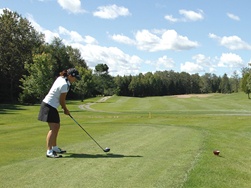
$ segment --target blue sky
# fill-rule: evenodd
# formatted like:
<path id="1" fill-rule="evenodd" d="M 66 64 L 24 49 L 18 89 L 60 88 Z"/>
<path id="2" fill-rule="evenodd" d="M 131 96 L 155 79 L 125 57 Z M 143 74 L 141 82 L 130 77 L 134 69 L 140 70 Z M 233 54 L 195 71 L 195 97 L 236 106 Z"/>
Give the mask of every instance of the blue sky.
<path id="1" fill-rule="evenodd" d="M 251 60 L 251 37 L 250 33 L 251 27 L 250 21 L 251 15 L 251 0 L 151 0 L 93 0 L 89 1 L 83 0 L 0 0 L 0 14 L 4 8 L 18 13 L 30 21 L 36 30 L 45 34 L 45 40 L 50 43 L 54 37 L 58 37 L 62 39 L 65 44 L 79 49 L 88 66 L 93 69 L 98 64 L 102 63 L 108 65 L 110 74 L 114 76 L 119 75 L 136 75 L 140 73 L 152 72 L 168 70 L 173 70 L 176 72 L 186 72 L 191 74 L 198 73 L 202 75 L 206 73 L 212 73 L 221 76 L 225 73 L 229 76 L 232 76 L 234 71 L 241 72 L 242 67 L 247 67 Z"/>

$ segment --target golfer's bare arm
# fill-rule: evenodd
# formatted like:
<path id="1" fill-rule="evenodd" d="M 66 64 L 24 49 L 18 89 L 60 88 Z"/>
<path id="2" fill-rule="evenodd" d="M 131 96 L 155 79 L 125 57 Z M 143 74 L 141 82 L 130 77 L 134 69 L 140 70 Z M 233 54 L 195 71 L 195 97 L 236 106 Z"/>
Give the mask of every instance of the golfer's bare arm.
<path id="1" fill-rule="evenodd" d="M 70 114 L 69 111 L 66 106 L 66 97 L 67 93 L 61 93 L 60 98 L 60 104 L 63 110 L 64 110 L 64 114 L 69 115 Z"/>

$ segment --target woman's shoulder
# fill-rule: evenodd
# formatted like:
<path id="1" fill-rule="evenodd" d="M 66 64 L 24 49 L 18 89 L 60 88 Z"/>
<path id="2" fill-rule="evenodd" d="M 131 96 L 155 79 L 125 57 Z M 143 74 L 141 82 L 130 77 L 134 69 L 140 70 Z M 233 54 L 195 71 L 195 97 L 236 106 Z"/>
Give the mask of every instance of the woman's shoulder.
<path id="1" fill-rule="evenodd" d="M 63 85 L 67 84 L 67 82 L 65 78 L 61 76 L 59 76 L 55 81 L 55 83 L 59 85 Z"/>

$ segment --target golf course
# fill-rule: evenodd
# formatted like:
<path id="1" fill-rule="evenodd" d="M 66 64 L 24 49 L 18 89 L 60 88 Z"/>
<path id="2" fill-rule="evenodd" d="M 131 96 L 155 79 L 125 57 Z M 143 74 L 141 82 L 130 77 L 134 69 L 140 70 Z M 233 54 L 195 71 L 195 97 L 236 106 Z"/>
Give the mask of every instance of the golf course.
<path id="1" fill-rule="evenodd" d="M 0 188 L 32 187 L 41 188 L 46 187 L 116 188 L 234 188 L 238 187 L 245 188 L 251 187 L 251 100 L 243 93 L 235 93 L 233 94 L 212 94 L 147 97 L 143 98 L 114 96 L 108 97 L 99 97 L 87 99 L 82 102 L 68 100 L 67 104 L 72 116 L 103 148 L 110 147 L 110 152 L 105 152 L 68 116 L 59 109 L 61 121 L 61 126 L 58 138 L 58 146 L 68 151 L 62 158 L 46 158 L 46 136 L 49 128 L 46 123 L 37 120 L 40 104 L 32 105 L 22 105 L 0 104 L 0 144 L 1 148 L 0 163 Z M 218 156 L 213 154 L 214 149 L 221 151 Z"/>

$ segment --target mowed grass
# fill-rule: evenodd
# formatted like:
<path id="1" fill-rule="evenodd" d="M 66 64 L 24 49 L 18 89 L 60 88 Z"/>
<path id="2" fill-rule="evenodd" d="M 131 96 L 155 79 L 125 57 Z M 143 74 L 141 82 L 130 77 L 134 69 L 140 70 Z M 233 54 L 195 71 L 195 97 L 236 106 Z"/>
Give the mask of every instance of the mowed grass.
<path id="1" fill-rule="evenodd" d="M 104 102 L 98 102 L 100 98 L 88 99 L 82 103 L 77 101 L 68 101 L 68 106 L 72 115 L 102 146 L 111 148 L 110 153 L 104 153 L 75 123 L 72 119 L 60 113 L 62 123 L 58 141 L 59 146 L 67 150 L 63 158 L 57 159 L 49 159 L 45 157 L 45 140 L 48 129 L 46 123 L 37 121 L 39 106 L 0 105 L 0 144 L 1 148 L 0 163 L 0 174 L 1 180 L 0 187 L 88 187 L 92 188 L 99 187 L 114 188 L 119 187 L 123 188 L 132 187 L 148 188 L 155 187 L 184 187 L 189 188 L 200 187 L 250 187 L 251 172 L 250 168 L 251 164 L 250 149 L 251 144 L 250 101 L 244 93 L 227 95 L 217 94 L 199 96 L 181 97 L 172 96 L 137 98 L 113 96 Z M 91 103 L 92 111 L 83 110 L 81 106 L 86 104 Z M 221 151 L 219 158 L 213 155 L 214 148 Z"/>

